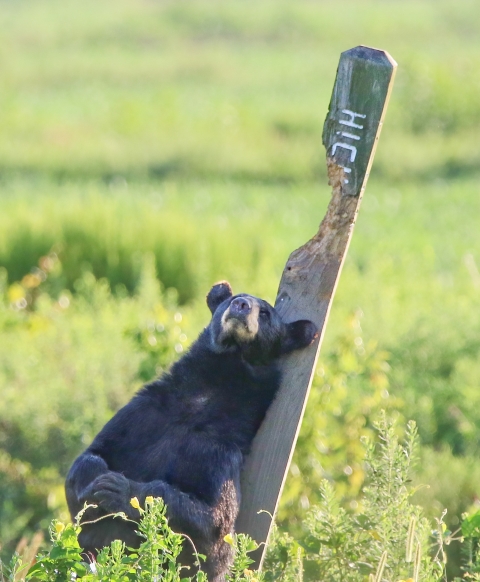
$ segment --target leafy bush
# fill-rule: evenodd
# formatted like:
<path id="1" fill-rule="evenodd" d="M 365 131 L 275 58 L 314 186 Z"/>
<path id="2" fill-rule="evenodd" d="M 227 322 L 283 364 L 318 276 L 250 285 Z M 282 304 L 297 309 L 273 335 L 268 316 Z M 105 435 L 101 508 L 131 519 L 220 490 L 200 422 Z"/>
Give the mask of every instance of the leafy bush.
<path id="1" fill-rule="evenodd" d="M 101 550 L 97 557 L 88 563 L 84 561 L 78 541 L 84 509 L 78 516 L 75 523 L 65 525 L 58 521 L 54 521 L 50 528 L 52 546 L 49 550 L 41 553 L 30 568 L 16 555 L 8 566 L 0 570 L 0 578 L 2 582 L 18 580 L 51 582 L 63 580 L 118 582 L 162 581 L 167 582 L 207 582 L 206 576 L 201 569 L 202 561 L 205 557 L 197 554 L 197 572 L 191 572 L 177 562 L 184 544 L 192 544 L 188 538 L 171 530 L 166 517 L 166 507 L 160 498 L 147 497 L 145 508 L 139 508 L 141 516 L 138 526 L 138 533 L 142 541 L 138 549 L 133 550 L 125 547 L 123 542 L 116 540 Z M 229 535 L 225 540 L 235 548 L 235 559 L 226 582 L 253 582 L 261 580 L 261 576 L 254 573 L 247 568 L 253 562 L 247 555 L 258 547 L 248 536 L 240 535 L 233 537 Z M 127 519 L 126 515 L 121 513 L 114 516 L 119 519 Z M 130 503 L 138 505 L 138 501 L 134 497 Z M 195 553 L 193 545 L 191 549 Z"/>
<path id="2" fill-rule="evenodd" d="M 346 502 L 356 506 L 356 501 L 365 477 L 364 448 L 361 443 L 362 438 L 374 436 L 374 422 L 382 409 L 393 410 L 401 409 L 403 401 L 391 395 L 389 388 L 390 367 L 388 361 L 390 355 L 375 342 L 364 340 L 361 324 L 361 313 L 357 312 L 351 316 L 344 326 L 344 333 L 337 339 L 333 348 L 322 356 L 314 377 L 308 403 L 282 500 L 278 517 L 281 524 L 288 524 L 289 533 L 295 534 L 297 525 L 302 523 L 307 509 L 321 500 L 321 494 L 318 485 L 325 478 L 336 483 L 337 490 Z"/>
<path id="3" fill-rule="evenodd" d="M 367 579 L 372 581 L 409 579 L 433 582 L 440 579 L 444 571 L 443 555 L 443 543 L 438 539 L 436 550 L 432 555 L 431 539 L 432 529 L 431 524 L 424 516 L 422 509 L 412 503 L 411 498 L 415 491 L 411 486 L 411 472 L 417 441 L 416 426 L 411 422 L 407 424 L 404 441 L 400 444 L 396 427 L 383 413 L 374 424 L 379 440 L 362 439 L 366 450 L 365 464 L 366 478 L 357 509 L 346 509 L 340 502 L 341 498 L 332 483 L 324 479 L 320 485 L 320 503 L 309 510 L 301 533 L 294 543 L 287 537 L 272 546 L 266 568 L 279 563 L 289 567 L 285 556 L 291 557 L 293 551 L 283 549 L 293 543 L 295 553 L 304 555 L 305 580 L 327 580 L 333 582 L 360 582 Z M 283 578 L 278 576 L 278 566 L 272 579 L 290 581 L 290 575 L 282 574 Z"/>

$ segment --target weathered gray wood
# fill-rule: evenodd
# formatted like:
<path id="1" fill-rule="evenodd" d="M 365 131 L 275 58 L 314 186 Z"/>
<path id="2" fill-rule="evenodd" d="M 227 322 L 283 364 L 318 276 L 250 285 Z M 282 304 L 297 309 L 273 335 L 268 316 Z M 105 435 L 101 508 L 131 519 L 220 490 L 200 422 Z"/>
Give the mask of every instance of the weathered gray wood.
<path id="1" fill-rule="evenodd" d="M 319 341 L 308 348 L 286 356 L 282 363 L 283 379 L 279 393 L 272 405 L 255 439 L 242 476 L 242 501 L 236 528 L 237 532 L 247 533 L 260 543 L 267 541 L 296 442 L 331 304 L 352 233 L 360 202 L 368 177 L 386 110 L 397 64 L 386 52 L 366 47 L 357 47 L 342 53 L 323 134 L 323 142 L 326 147 L 329 182 L 333 189 L 332 198 L 317 234 L 303 246 L 292 253 L 284 269 L 275 305 L 286 322 L 298 319 L 310 319 L 316 323 L 320 332 Z M 261 566 L 265 545 L 256 553 L 257 566 Z"/>

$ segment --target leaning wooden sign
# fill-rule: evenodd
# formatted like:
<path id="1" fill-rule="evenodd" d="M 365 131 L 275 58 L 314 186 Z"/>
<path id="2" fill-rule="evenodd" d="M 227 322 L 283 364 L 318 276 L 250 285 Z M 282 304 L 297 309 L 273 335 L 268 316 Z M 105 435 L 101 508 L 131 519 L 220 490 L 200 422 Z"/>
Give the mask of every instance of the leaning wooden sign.
<path id="1" fill-rule="evenodd" d="M 275 306 L 286 323 L 301 318 L 313 321 L 320 331 L 319 341 L 307 349 L 295 352 L 285 357 L 282 363 L 282 385 L 255 439 L 242 476 L 242 502 L 236 526 L 237 533 L 247 533 L 261 545 L 256 557 L 256 566 L 261 567 L 268 538 L 297 438 L 330 308 L 351 237 L 360 203 L 369 175 L 392 87 L 397 64 L 386 51 L 360 46 L 341 54 L 334 87 L 323 131 L 323 143 L 326 149 L 329 183 L 333 189 L 331 201 L 317 234 L 304 245 L 290 255 L 282 275 Z"/>

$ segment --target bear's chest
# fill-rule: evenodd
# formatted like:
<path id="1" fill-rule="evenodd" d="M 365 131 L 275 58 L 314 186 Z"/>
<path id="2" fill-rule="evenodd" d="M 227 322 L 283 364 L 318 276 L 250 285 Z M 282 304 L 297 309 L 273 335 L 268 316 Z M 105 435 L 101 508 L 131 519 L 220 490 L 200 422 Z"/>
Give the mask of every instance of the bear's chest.
<path id="1" fill-rule="evenodd" d="M 179 467 L 192 471 L 199 470 L 209 464 L 215 456 L 215 450 L 224 447 L 230 447 L 246 453 L 264 415 L 268 402 L 254 397 L 238 399 L 234 397 L 220 397 L 206 391 L 201 393 L 170 399 L 169 406 L 150 406 L 150 414 L 138 419 L 132 418 L 124 425 L 113 446 L 113 453 L 108 462 L 110 468 L 123 473 L 128 478 L 142 482 L 146 482 L 158 479 L 174 484 L 178 481 Z"/>

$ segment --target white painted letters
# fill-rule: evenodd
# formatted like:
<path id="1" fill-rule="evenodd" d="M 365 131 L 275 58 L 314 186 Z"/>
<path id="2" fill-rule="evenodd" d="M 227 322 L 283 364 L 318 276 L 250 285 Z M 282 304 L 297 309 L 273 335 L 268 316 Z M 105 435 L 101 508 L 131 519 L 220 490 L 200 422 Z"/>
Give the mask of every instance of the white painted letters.
<path id="1" fill-rule="evenodd" d="M 364 126 L 356 122 L 356 118 L 366 119 L 366 114 L 357 113 L 348 109 L 344 109 L 340 112 L 345 115 L 348 119 L 339 119 L 339 124 L 344 125 L 359 130 L 363 130 Z M 331 154 L 333 157 L 338 148 L 342 148 L 347 150 L 350 152 L 349 157 L 349 163 L 354 163 L 357 153 L 357 147 L 347 142 L 341 141 L 333 143 Z M 336 134 L 344 138 L 355 141 L 360 141 L 362 136 L 344 131 L 336 131 Z M 351 174 L 352 168 L 345 166 L 341 166 L 344 170 L 346 174 Z M 348 184 L 349 180 L 344 177 L 344 183 Z"/>
<path id="2" fill-rule="evenodd" d="M 365 119 L 367 115 L 359 114 L 347 109 L 343 109 L 342 112 L 343 113 L 350 117 L 350 119 L 348 120 L 339 120 L 339 124 L 346 125 L 353 128 L 363 129 L 363 125 L 356 124 L 355 121 L 355 117 L 360 117 L 361 119 Z"/>
<path id="3" fill-rule="evenodd" d="M 345 137 L 356 140 L 360 140 L 360 136 L 355 135 L 347 132 L 343 132 L 337 131 L 336 134 L 339 135 L 341 134 L 344 138 Z"/>
<path id="4" fill-rule="evenodd" d="M 355 159 L 357 151 L 357 147 L 348 144 L 337 142 L 333 145 L 332 150 L 332 155 L 334 155 L 337 148 L 339 147 L 350 150 L 351 151 L 350 156 L 350 162 L 353 162 Z"/>

